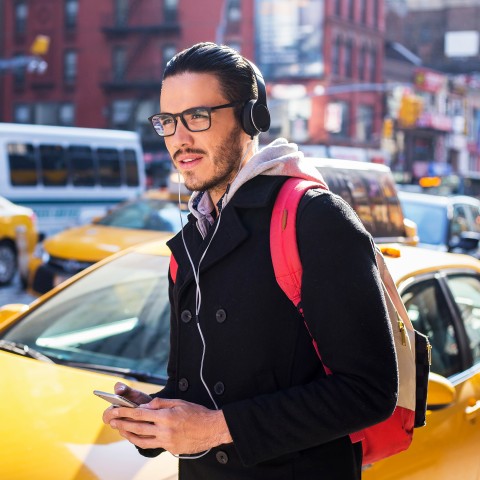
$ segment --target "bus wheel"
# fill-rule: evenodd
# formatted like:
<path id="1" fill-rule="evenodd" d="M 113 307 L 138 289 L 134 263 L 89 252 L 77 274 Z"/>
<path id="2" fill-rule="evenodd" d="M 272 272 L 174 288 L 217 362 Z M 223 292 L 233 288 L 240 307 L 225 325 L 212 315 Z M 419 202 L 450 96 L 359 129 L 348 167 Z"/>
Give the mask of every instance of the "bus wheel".
<path id="1" fill-rule="evenodd" d="M 3 241 L 0 244 L 0 286 L 9 284 L 13 279 L 16 273 L 17 267 L 17 263 L 16 254 L 14 249 L 12 245 L 7 242 Z"/>

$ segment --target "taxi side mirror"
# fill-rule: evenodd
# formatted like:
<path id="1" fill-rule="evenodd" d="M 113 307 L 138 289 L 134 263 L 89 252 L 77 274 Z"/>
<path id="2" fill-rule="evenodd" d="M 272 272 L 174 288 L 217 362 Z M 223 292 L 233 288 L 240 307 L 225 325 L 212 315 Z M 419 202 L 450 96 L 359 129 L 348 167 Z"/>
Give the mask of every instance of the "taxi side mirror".
<path id="1" fill-rule="evenodd" d="M 446 378 L 432 372 L 429 375 L 428 391 L 427 398 L 427 409 L 435 411 L 445 408 L 453 404 L 456 399 L 456 390 L 452 383 Z"/>

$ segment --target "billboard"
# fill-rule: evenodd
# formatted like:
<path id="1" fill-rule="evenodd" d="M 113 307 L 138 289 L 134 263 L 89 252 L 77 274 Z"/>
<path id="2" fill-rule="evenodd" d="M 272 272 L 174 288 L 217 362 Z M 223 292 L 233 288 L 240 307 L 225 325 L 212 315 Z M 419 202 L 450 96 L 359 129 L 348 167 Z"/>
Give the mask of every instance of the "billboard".
<path id="1" fill-rule="evenodd" d="M 324 71 L 323 44 L 324 0 L 255 0 L 256 62 L 267 80 L 305 77 L 309 78 L 322 76 Z"/>

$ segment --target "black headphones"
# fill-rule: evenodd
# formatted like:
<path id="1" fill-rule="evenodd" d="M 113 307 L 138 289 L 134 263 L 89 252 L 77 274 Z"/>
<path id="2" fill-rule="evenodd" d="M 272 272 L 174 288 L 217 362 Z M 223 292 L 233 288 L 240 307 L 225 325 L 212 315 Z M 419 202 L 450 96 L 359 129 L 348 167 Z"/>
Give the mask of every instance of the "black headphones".
<path id="1" fill-rule="evenodd" d="M 270 126 L 270 113 L 267 106 L 267 100 L 265 83 L 261 73 L 254 63 L 249 61 L 251 67 L 255 77 L 258 93 L 258 98 L 247 101 L 243 108 L 241 115 L 241 121 L 243 130 L 252 138 L 262 132 L 266 132 Z"/>

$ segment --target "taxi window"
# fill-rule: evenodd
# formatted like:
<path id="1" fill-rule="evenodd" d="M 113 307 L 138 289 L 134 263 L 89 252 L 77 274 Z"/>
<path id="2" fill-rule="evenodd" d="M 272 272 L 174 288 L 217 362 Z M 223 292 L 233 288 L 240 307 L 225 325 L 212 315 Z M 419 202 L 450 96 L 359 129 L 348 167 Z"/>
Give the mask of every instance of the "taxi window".
<path id="1" fill-rule="evenodd" d="M 40 145 L 39 149 L 40 155 L 40 160 L 43 183 L 46 186 L 63 186 L 67 184 L 68 174 L 67 165 L 67 161 L 64 149 L 61 145 Z"/>
<path id="2" fill-rule="evenodd" d="M 413 285 L 402 294 L 402 298 L 414 328 L 428 336 L 432 347 L 432 363 L 431 368 L 432 372 L 448 377 L 462 370 L 460 353 L 458 347 L 459 343 L 455 326 L 449 309 L 439 284 L 434 278 Z"/>
<path id="3" fill-rule="evenodd" d="M 87 146 L 71 145 L 68 150 L 70 164 L 72 183 L 75 186 L 94 186 L 96 182 L 96 176 L 92 149 Z"/>
<path id="4" fill-rule="evenodd" d="M 118 150 L 110 148 L 99 148 L 97 151 L 99 165 L 100 183 L 103 186 L 121 186 L 121 174 L 120 159 Z"/>
<path id="5" fill-rule="evenodd" d="M 10 175 L 10 183 L 14 186 L 31 186 L 36 185 L 38 180 L 37 169 L 35 158 L 35 151 L 33 145 L 22 143 L 9 143 L 7 147 Z"/>
<path id="6" fill-rule="evenodd" d="M 480 279 L 476 277 L 467 275 L 457 275 L 447 277 L 447 282 L 449 286 L 460 312 L 468 339 L 468 343 L 474 363 L 476 364 L 480 363 Z"/>

